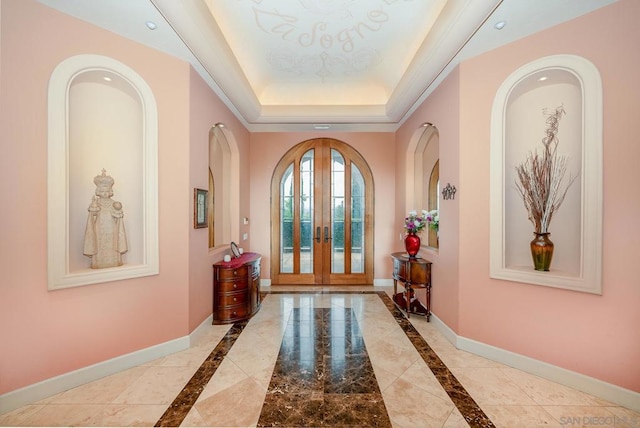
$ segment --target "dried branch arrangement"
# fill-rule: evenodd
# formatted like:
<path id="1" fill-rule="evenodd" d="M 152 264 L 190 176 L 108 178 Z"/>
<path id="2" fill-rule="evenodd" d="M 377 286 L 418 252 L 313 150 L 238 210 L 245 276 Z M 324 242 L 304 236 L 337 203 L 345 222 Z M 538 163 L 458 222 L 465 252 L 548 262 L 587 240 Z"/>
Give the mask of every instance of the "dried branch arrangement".
<path id="1" fill-rule="evenodd" d="M 559 141 L 557 136 L 560 119 L 566 113 L 562 104 L 551 113 L 545 108 L 542 113 L 546 118 L 547 127 L 542 141 L 543 147 L 542 155 L 536 150 L 529 153 L 525 161 L 516 167 L 517 177 L 515 181 L 516 187 L 522 198 L 527 211 L 529 220 L 533 223 L 536 233 L 548 233 L 549 226 L 554 214 L 562 204 L 569 188 L 576 178 L 569 175 L 568 180 L 565 180 L 568 164 L 568 158 L 563 155 L 559 155 L 557 151 Z"/>

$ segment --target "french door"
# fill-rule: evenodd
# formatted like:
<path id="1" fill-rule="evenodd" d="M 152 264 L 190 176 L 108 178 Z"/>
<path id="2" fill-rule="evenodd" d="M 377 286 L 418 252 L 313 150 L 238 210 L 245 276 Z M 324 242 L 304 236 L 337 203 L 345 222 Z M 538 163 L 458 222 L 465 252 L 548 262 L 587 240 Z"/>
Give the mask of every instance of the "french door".
<path id="1" fill-rule="evenodd" d="M 271 198 L 271 278 L 273 284 L 344 284 L 373 284 L 373 182 L 371 172 L 361 155 L 348 145 L 338 140 L 324 138 L 304 141 L 287 152 L 277 166 L 272 177 Z"/>

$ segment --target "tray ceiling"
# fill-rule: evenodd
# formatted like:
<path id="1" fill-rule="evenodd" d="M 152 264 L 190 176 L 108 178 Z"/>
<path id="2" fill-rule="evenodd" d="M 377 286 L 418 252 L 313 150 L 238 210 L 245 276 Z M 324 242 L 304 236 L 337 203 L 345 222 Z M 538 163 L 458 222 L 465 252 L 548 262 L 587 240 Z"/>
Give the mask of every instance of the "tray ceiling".
<path id="1" fill-rule="evenodd" d="M 277 131 L 310 130 L 319 124 L 334 130 L 394 131 L 460 61 L 616 1 L 614 0 L 235 0 L 39 0 L 44 4 L 124 36 L 188 61 L 247 127 L 250 131 Z M 498 31 L 494 26 L 498 21 L 506 21 L 505 27 Z M 157 27 L 150 31 L 145 22 L 153 22 Z"/>

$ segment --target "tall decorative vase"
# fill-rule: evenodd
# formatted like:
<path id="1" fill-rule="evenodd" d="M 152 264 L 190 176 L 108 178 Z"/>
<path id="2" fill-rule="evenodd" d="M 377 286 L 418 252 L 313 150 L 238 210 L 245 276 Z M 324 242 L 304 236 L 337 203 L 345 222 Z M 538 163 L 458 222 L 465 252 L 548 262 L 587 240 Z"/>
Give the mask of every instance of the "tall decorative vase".
<path id="1" fill-rule="evenodd" d="M 535 238 L 530 243 L 531 252 L 535 270 L 542 271 L 549 271 L 554 249 L 554 244 L 549 238 L 550 233 L 538 233 L 534 232 Z"/>
<path id="2" fill-rule="evenodd" d="M 405 245 L 406 251 L 410 258 L 416 258 L 420 248 L 421 241 L 419 236 L 413 232 L 409 232 L 405 238 Z"/>

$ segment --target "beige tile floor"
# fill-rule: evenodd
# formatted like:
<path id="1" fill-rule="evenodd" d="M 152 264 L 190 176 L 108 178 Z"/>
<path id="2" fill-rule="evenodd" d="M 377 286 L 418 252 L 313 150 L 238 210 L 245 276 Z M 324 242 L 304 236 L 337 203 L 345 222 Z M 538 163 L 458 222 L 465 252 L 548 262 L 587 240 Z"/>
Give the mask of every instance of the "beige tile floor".
<path id="1" fill-rule="evenodd" d="M 244 427 L 256 426 L 278 352 L 289 312 L 295 307 L 351 307 L 356 315 L 393 427 L 467 427 L 467 423 L 377 295 L 373 294 L 271 294 L 266 298 L 260 311 L 248 324 L 183 422 L 181 426 Z M 591 426 L 640 427 L 640 414 L 584 393 L 457 349 L 442 336 L 434 326 L 421 317 L 411 317 L 412 323 L 497 427 L 572 427 Z M 0 416 L 0 426 L 153 426 L 199 366 L 231 326 L 207 326 L 207 329 L 190 349 L 180 352 L 64 392 Z M 313 289 L 291 287 L 286 290 L 310 291 Z M 349 291 L 361 290 L 350 286 Z"/>

